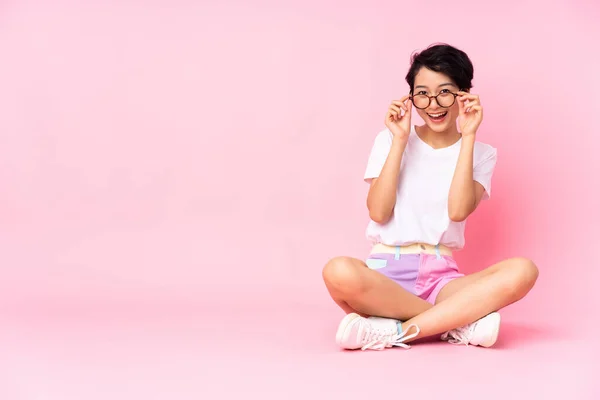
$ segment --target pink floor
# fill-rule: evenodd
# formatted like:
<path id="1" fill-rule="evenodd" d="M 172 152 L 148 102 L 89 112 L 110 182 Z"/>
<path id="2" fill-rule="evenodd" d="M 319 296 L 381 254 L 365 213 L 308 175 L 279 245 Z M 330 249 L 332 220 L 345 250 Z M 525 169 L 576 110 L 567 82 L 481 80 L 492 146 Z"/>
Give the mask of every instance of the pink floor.
<path id="1" fill-rule="evenodd" d="M 429 2 L 251 1 L 61 1 L 17 0 L 0 2 L 0 344 L 0 400 L 126 400 L 301 399 L 420 400 L 425 399 L 600 400 L 598 325 L 600 266 L 597 241 L 600 210 L 596 194 L 600 139 L 597 123 L 583 116 L 594 115 L 600 94 L 598 43 L 599 1 Z M 486 116 L 478 137 L 500 150 L 492 197 L 469 219 L 465 252 L 457 255 L 461 270 L 471 273 L 513 255 L 534 259 L 541 276 L 526 301 L 502 311 L 503 325 L 499 343 L 493 350 L 427 342 L 381 352 L 341 352 L 333 339 L 342 314 L 327 296 L 321 281 L 322 266 L 335 255 L 364 257 L 370 249 L 363 233 L 369 218 L 365 205 L 367 187 L 362 178 L 368 154 L 390 100 L 407 94 L 404 78 L 411 53 L 441 40 L 463 48 L 475 59 L 475 92 L 485 97 Z"/>
<path id="2" fill-rule="evenodd" d="M 283 308 L 261 304 L 209 313 L 199 307 L 180 304 L 80 304 L 67 307 L 56 301 L 38 312 L 21 309 L 18 316 L 5 312 L 0 333 L 0 399 L 15 400 L 128 399 L 237 399 L 241 398 L 286 399 L 326 398 L 337 399 L 403 398 L 426 399 L 599 399 L 598 379 L 590 367 L 598 365 L 598 347 L 590 335 L 577 334 L 578 329 L 516 319 L 507 309 L 499 342 L 494 349 L 455 346 L 444 343 L 418 343 L 408 350 L 398 348 L 381 352 L 348 352 L 338 350 L 332 339 L 341 313 L 331 307 L 295 306 L 284 312 Z"/>

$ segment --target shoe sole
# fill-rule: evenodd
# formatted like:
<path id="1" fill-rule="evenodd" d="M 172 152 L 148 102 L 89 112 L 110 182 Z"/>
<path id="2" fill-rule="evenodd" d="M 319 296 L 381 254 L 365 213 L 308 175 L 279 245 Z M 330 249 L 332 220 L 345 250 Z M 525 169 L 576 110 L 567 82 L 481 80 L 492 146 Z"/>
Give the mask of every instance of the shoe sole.
<path id="1" fill-rule="evenodd" d="M 336 343 L 341 346 L 343 342 L 347 339 L 348 333 L 350 330 L 352 321 L 361 316 L 355 313 L 350 313 L 345 316 L 339 324 L 338 329 L 336 333 Z"/>
<path id="2" fill-rule="evenodd" d="M 499 334 L 501 318 L 500 314 L 498 312 L 494 312 L 485 317 L 488 321 L 485 323 L 494 324 L 494 329 L 493 334 L 489 340 L 481 343 L 478 345 L 484 347 L 489 347 L 493 346 L 496 342 L 498 338 Z"/>

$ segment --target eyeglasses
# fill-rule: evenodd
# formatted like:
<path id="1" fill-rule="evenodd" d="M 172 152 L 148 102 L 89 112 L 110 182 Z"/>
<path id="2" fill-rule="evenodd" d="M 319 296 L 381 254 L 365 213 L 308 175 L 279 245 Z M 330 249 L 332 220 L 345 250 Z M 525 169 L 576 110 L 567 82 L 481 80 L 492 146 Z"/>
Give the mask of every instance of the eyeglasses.
<path id="1" fill-rule="evenodd" d="M 455 102 L 457 96 L 459 96 L 458 94 L 447 91 L 448 92 L 442 92 L 434 96 L 430 96 L 425 94 L 419 94 L 409 97 L 417 109 L 426 109 L 431 103 L 431 99 L 435 98 L 437 103 L 440 107 L 447 108 L 451 107 Z"/>

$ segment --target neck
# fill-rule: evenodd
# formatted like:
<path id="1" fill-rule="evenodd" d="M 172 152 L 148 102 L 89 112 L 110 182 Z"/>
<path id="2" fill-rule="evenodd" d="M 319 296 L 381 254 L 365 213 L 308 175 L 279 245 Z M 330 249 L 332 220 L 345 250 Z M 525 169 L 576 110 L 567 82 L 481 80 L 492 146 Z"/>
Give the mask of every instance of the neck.
<path id="1" fill-rule="evenodd" d="M 441 148 L 448 147 L 456 143 L 460 139 L 462 135 L 458 131 L 457 127 L 453 124 L 448 130 L 441 132 L 436 132 L 432 130 L 426 125 L 419 126 L 415 128 L 417 134 L 420 138 L 422 140 L 429 145 L 434 148 Z"/>

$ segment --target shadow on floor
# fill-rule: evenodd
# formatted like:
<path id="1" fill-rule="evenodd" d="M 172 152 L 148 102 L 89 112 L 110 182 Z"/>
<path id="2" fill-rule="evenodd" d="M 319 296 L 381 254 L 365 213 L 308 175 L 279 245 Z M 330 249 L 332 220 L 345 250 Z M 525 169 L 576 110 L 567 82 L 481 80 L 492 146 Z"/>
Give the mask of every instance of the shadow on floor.
<path id="1" fill-rule="evenodd" d="M 513 349 L 527 346 L 531 344 L 543 342 L 568 340 L 572 339 L 572 335 L 566 330 L 560 330 L 556 327 L 545 325 L 537 325 L 506 321 L 502 321 L 500 333 L 497 341 L 493 348 L 496 349 Z M 435 336 L 415 341 L 414 344 L 431 344 L 440 343 L 439 336 Z"/>

